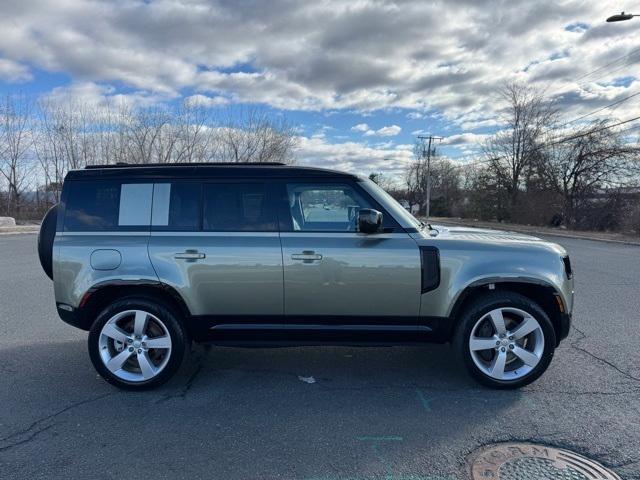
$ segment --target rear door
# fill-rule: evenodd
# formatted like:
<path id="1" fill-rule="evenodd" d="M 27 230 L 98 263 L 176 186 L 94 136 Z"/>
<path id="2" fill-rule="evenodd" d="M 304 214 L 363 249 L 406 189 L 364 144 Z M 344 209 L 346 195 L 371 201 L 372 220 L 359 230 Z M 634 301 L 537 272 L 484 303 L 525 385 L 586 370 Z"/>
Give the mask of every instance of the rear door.
<path id="1" fill-rule="evenodd" d="M 383 209 L 354 181 L 335 181 L 312 179 L 283 181 L 281 193 L 284 199 L 280 212 L 284 273 L 284 292 L 285 315 L 288 324 L 416 326 L 419 310 L 421 286 L 421 262 L 418 245 L 393 219 L 389 214 L 383 211 L 385 231 L 377 234 L 364 234 L 356 231 L 356 219 L 359 208 Z"/>
<path id="2" fill-rule="evenodd" d="M 149 244 L 149 252 L 153 265 L 162 281 L 171 285 L 181 293 L 193 315 L 204 316 L 210 325 L 250 323 L 273 323 L 281 319 L 283 313 L 282 258 L 276 219 L 269 186 L 265 182 L 257 180 L 192 181 L 177 181 L 154 184 L 151 236 Z"/>

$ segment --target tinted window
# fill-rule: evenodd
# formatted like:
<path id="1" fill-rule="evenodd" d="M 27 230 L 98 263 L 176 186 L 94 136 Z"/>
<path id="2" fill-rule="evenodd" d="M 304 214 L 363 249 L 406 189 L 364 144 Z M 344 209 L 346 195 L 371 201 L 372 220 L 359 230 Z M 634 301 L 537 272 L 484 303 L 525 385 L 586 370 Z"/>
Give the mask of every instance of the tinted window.
<path id="1" fill-rule="evenodd" d="M 64 231 L 109 231 L 148 228 L 150 217 L 152 184 L 129 184 L 116 181 L 94 181 L 92 182 L 69 182 L 65 187 L 67 191 Z"/>
<path id="2" fill-rule="evenodd" d="M 265 185 L 260 183 L 216 183 L 204 185 L 204 208 L 203 229 L 209 231 L 276 231 L 275 215 L 267 200 Z"/>
<path id="3" fill-rule="evenodd" d="M 153 202 L 152 223 L 154 230 L 170 230 L 187 231 L 200 229 L 201 197 L 201 184 L 190 182 L 174 182 L 170 183 L 158 183 L 154 184 Z"/>
<path id="4" fill-rule="evenodd" d="M 360 208 L 372 208 L 370 204 L 348 184 L 288 184 L 287 189 L 291 218 L 294 231 L 356 231 L 356 223 L 357 213 Z"/>

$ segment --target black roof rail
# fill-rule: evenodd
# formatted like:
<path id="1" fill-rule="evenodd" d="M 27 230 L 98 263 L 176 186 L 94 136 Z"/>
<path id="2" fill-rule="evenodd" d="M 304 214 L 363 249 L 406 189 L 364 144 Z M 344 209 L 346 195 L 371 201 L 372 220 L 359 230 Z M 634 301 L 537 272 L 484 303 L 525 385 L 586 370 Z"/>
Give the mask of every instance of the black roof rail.
<path id="1" fill-rule="evenodd" d="M 181 167 L 215 166 L 226 167 L 233 166 L 237 167 L 248 166 L 263 166 L 267 167 L 272 166 L 286 166 L 286 164 L 281 162 L 208 162 L 176 163 L 155 163 L 133 164 L 122 162 L 118 162 L 114 164 L 98 165 L 88 165 L 83 168 L 88 169 L 122 168 L 159 167 Z"/>

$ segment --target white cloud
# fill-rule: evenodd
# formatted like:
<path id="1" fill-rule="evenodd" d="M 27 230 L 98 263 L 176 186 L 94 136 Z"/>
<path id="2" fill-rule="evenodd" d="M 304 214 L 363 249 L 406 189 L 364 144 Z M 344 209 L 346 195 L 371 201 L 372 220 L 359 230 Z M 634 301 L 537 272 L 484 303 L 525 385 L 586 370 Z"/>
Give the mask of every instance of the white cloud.
<path id="1" fill-rule="evenodd" d="M 364 123 L 360 123 L 351 127 L 352 131 L 361 133 L 365 136 L 377 136 L 384 137 L 395 136 L 399 134 L 402 129 L 399 125 L 394 125 L 386 126 L 376 130 L 372 129 L 368 124 Z"/>
<path id="2" fill-rule="evenodd" d="M 229 100 L 225 97 L 217 96 L 212 97 L 204 95 L 198 94 L 185 97 L 184 101 L 187 105 L 194 106 L 212 107 L 229 104 Z"/>
<path id="3" fill-rule="evenodd" d="M 385 137 L 398 135 L 401 131 L 402 129 L 400 126 L 396 125 L 392 125 L 390 126 L 386 126 L 379 129 L 375 131 L 375 135 Z"/>
<path id="4" fill-rule="evenodd" d="M 477 146 L 481 145 L 483 143 L 488 139 L 489 135 L 485 134 L 464 133 L 462 134 L 457 134 L 446 137 L 443 138 L 440 143 L 444 145 L 460 147 Z"/>
<path id="5" fill-rule="evenodd" d="M 557 98 L 566 116 L 577 116 L 629 94 L 631 84 L 605 88 L 615 77 L 640 76 L 640 64 L 635 56 L 579 81 L 580 76 L 638 48 L 640 32 L 635 22 L 608 25 L 603 20 L 620 6 L 613 0 L 595 2 L 540 0 L 485 3 L 465 1 L 463 7 L 453 8 L 443 0 L 428 2 L 417 0 L 394 3 L 359 1 L 296 2 L 289 0 L 250 3 L 207 0 L 136 2 L 95 2 L 87 0 L 56 2 L 24 0 L 2 3 L 0 10 L 0 78 L 12 82 L 28 81 L 36 69 L 67 74 L 78 84 L 122 85 L 135 91 L 140 100 L 178 97 L 182 91 L 208 97 L 213 104 L 223 97 L 232 102 L 259 103 L 286 110 L 326 111 L 340 109 L 365 112 L 397 107 L 406 109 L 410 119 L 420 119 L 424 112 L 439 112 L 444 120 L 466 129 L 497 126 L 501 103 L 495 93 L 505 80 L 518 79 L 545 89 Z M 614 112 L 623 118 L 639 109 L 632 101 L 623 104 Z"/>
<path id="6" fill-rule="evenodd" d="M 409 163 L 413 161 L 412 149 L 404 145 L 400 146 L 381 145 L 377 147 L 370 146 L 365 143 L 357 142 L 329 143 L 326 138 L 317 136 L 309 137 L 299 136 L 298 141 L 298 147 L 296 153 L 297 161 L 299 165 L 329 168 L 345 171 L 365 176 L 372 172 L 381 172 L 393 176 L 401 175 Z"/>
<path id="7" fill-rule="evenodd" d="M 19 83 L 26 82 L 32 79 L 32 75 L 27 67 L 17 62 L 11 60 L 0 58 L 0 79 L 13 83 Z"/>
<path id="8" fill-rule="evenodd" d="M 68 105 L 71 103 L 84 108 L 97 109 L 109 107 L 114 107 L 125 106 L 129 108 L 141 108 L 153 106 L 172 98 L 165 95 L 148 93 L 144 91 L 132 92 L 124 94 L 118 93 L 114 87 L 108 85 L 98 84 L 90 82 L 83 82 L 79 83 L 75 83 L 65 87 L 56 87 L 49 93 L 43 96 L 49 102 Z"/>
<path id="9" fill-rule="evenodd" d="M 361 132 L 366 132 L 370 130 L 368 124 L 364 123 L 361 123 L 356 125 L 351 128 L 352 131 Z"/>

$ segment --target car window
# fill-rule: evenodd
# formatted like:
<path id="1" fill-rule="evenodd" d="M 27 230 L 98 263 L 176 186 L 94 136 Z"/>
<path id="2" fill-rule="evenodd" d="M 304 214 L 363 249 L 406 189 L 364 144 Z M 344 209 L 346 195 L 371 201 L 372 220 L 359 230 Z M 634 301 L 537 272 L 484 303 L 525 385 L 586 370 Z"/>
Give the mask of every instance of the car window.
<path id="1" fill-rule="evenodd" d="M 371 208 L 371 204 L 367 201 L 348 184 L 287 184 L 287 191 L 293 231 L 356 231 L 356 225 L 357 213 L 360 208 Z"/>
<path id="2" fill-rule="evenodd" d="M 124 183 L 117 181 L 94 181 L 90 182 L 68 182 L 64 226 L 64 231 L 107 231 L 130 230 L 149 227 L 151 213 L 152 183 Z"/>
<path id="3" fill-rule="evenodd" d="M 276 231 L 275 213 L 267 202 L 267 198 L 265 185 L 261 183 L 213 183 L 204 185 L 204 206 L 203 229 L 207 231 Z"/>
<path id="4" fill-rule="evenodd" d="M 158 183 L 154 184 L 152 220 L 152 226 L 154 230 L 187 231 L 200 230 L 201 204 L 201 184 L 196 182 L 173 182 L 171 183 Z"/>

